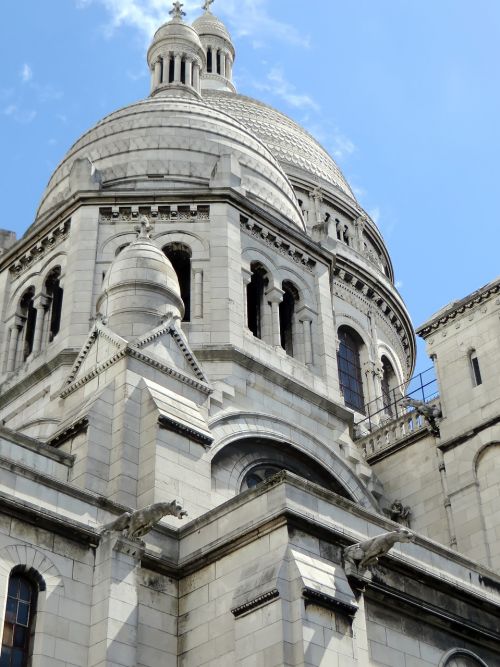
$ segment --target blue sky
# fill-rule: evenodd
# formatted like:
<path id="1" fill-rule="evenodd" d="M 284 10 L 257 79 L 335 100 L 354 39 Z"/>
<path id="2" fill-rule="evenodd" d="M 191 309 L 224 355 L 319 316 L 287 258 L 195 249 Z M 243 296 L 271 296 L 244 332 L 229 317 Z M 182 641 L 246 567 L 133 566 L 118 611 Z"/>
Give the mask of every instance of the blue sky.
<path id="1" fill-rule="evenodd" d="M 500 67 L 500 2 L 493 0 L 407 0 L 311 0 L 307 2 L 276 0 L 216 0 L 212 10 L 228 24 L 237 48 L 235 75 L 239 92 L 256 97 L 284 111 L 310 130 L 339 163 L 359 200 L 379 225 L 392 255 L 398 285 L 416 326 L 449 301 L 462 297 L 498 276 L 499 237 L 496 195 L 500 176 Z M 5 3 L 0 31 L 0 119 L 2 226 L 22 233 L 30 225 L 49 176 L 72 143 L 105 114 L 147 95 L 150 83 L 144 57 L 152 31 L 166 19 L 172 3 L 166 0 L 26 0 L 22 3 Z M 185 1 L 189 19 L 195 18 L 202 1 Z M 422 349 L 418 368 L 429 366 Z"/>

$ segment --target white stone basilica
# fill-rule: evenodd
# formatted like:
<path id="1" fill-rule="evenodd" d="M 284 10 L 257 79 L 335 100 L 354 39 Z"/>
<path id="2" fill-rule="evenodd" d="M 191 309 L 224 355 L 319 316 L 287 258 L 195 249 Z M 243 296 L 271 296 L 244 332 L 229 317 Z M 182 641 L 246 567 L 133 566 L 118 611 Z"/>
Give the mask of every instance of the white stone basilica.
<path id="1" fill-rule="evenodd" d="M 0 602 L 4 620 L 0 666 L 70 667 L 261 667 L 289 666 L 494 667 L 500 665 L 500 534 L 499 389 L 498 280 L 437 314 L 419 332 L 429 343 L 439 382 L 410 383 L 415 361 L 415 335 L 405 306 L 396 289 L 390 257 L 377 227 L 361 207 L 334 161 L 304 129 L 278 111 L 236 92 L 232 79 L 235 49 L 225 25 L 213 14 L 208 0 L 202 16 L 188 26 L 176 1 L 169 21 L 158 29 L 147 54 L 152 94 L 146 99 L 107 116 L 73 145 L 50 179 L 34 221 L 22 238 L 0 231 Z"/>

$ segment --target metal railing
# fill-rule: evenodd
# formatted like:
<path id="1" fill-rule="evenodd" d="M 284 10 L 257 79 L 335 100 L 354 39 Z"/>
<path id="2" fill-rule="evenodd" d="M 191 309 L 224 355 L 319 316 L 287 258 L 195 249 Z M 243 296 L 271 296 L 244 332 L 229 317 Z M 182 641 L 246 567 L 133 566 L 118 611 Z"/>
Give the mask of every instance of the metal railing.
<path id="1" fill-rule="evenodd" d="M 405 397 L 410 398 L 428 403 L 436 399 L 439 395 L 437 381 L 433 366 L 413 376 L 408 383 L 404 383 L 390 390 L 389 393 L 376 399 L 365 405 L 365 418 L 356 424 L 356 429 L 359 434 L 371 432 L 391 420 L 401 417 L 415 409 L 402 405 L 402 401 Z"/>

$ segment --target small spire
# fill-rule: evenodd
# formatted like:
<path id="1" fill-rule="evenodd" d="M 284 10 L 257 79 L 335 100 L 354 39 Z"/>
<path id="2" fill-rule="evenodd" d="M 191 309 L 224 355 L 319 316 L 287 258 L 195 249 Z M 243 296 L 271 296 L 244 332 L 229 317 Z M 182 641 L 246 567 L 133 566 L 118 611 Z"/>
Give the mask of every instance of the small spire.
<path id="1" fill-rule="evenodd" d="M 205 11 L 206 12 L 210 12 L 210 8 L 214 1 L 215 0 L 205 0 L 205 1 L 202 7 Z"/>
<path id="2" fill-rule="evenodd" d="M 173 4 L 173 9 L 169 12 L 173 19 L 182 19 L 185 15 L 186 17 L 186 13 L 182 10 L 183 4 L 178 1 L 180 0 L 176 0 Z"/>
<path id="3" fill-rule="evenodd" d="M 135 230 L 137 233 L 137 239 L 151 239 L 150 233 L 153 229 L 151 224 L 150 224 L 148 219 L 143 215 L 139 224 L 135 226 Z"/>

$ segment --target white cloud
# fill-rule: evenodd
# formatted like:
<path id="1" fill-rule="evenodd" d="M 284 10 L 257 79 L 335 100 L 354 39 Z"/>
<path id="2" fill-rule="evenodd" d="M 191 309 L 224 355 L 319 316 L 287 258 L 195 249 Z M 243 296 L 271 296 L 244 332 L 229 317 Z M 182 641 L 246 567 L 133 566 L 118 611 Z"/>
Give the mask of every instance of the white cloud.
<path id="1" fill-rule="evenodd" d="M 341 160 L 347 156 L 352 155 L 356 149 L 355 145 L 350 139 L 336 130 L 332 139 L 333 155 L 336 159 Z"/>
<path id="2" fill-rule="evenodd" d="M 30 66 L 26 63 L 25 63 L 22 68 L 21 73 L 21 80 L 25 83 L 30 82 L 33 77 L 33 72 Z"/>
<path id="3" fill-rule="evenodd" d="M 37 116 L 37 112 L 34 110 L 20 108 L 15 104 L 11 104 L 3 109 L 3 114 L 18 123 L 23 124 L 28 124 L 32 122 Z"/>
<path id="4" fill-rule="evenodd" d="M 304 47 L 309 46 L 309 38 L 294 27 L 270 16 L 267 9 L 270 0 L 221 0 L 213 11 L 222 18 L 228 21 L 229 27 L 238 37 L 249 37 L 254 48 L 262 48 L 268 40 L 278 40 Z M 77 7 L 84 8 L 92 4 L 99 4 L 104 7 L 110 16 L 111 22 L 105 27 L 108 36 L 123 26 L 135 27 L 148 41 L 159 26 L 168 20 L 172 4 L 171 0 L 76 0 Z M 186 13 L 186 20 L 191 21 L 201 14 L 201 0 L 184 0 L 183 9 Z"/>
<path id="5" fill-rule="evenodd" d="M 309 108 L 319 112 L 320 107 L 309 94 L 299 93 L 293 84 L 286 80 L 283 71 L 277 67 L 271 69 L 267 76 L 267 82 L 254 82 L 254 87 L 258 90 L 268 92 L 280 98 L 295 108 L 305 109 Z"/>

